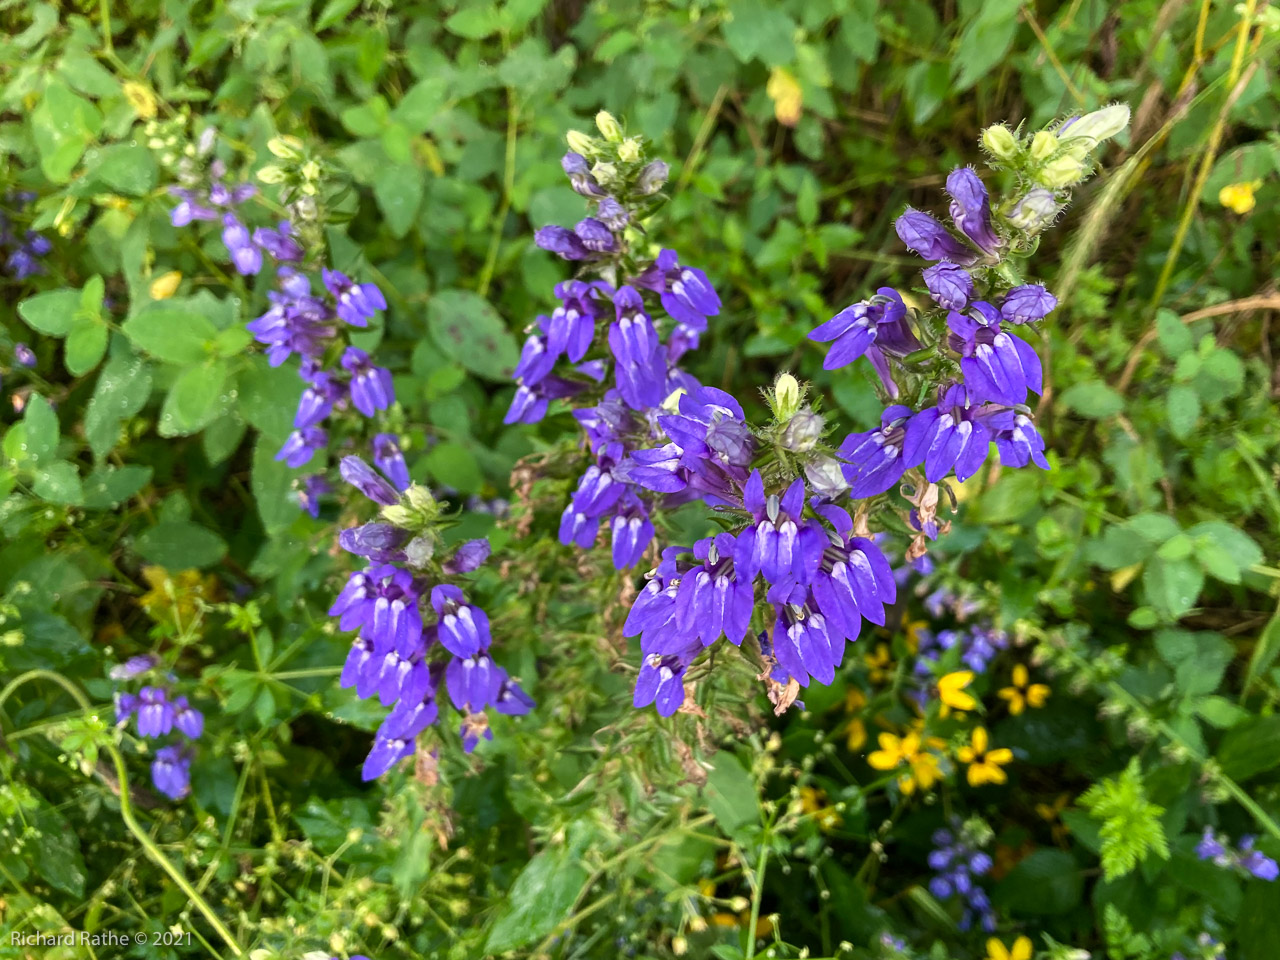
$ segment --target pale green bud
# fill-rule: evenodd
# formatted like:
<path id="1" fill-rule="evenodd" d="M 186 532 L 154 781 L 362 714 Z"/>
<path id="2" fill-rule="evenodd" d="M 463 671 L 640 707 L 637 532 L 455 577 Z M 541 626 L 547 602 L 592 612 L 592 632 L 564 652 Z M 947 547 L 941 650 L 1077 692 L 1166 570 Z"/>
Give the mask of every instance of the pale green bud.
<path id="1" fill-rule="evenodd" d="M 1058 140 L 1053 134 L 1047 131 L 1039 131 L 1033 136 L 1029 153 L 1035 161 L 1045 161 L 1058 150 Z"/>
<path id="2" fill-rule="evenodd" d="M 612 163 L 604 162 L 597 162 L 593 167 L 591 173 L 599 183 L 606 186 L 617 180 L 618 172 L 616 165 Z"/>
<path id="3" fill-rule="evenodd" d="M 1063 156 L 1056 159 L 1042 167 L 1036 176 L 1037 181 L 1050 188 L 1063 188 L 1080 182 L 1085 177 L 1086 167 L 1081 161 L 1069 156 Z"/>
<path id="4" fill-rule="evenodd" d="M 288 160 L 301 160 L 303 143 L 298 137 L 288 136 L 279 136 L 269 140 L 267 146 L 269 151 L 279 159 Z"/>
<path id="5" fill-rule="evenodd" d="M 280 183 L 284 180 L 286 175 L 284 170 L 278 165 L 270 164 L 260 169 L 257 174 L 258 179 L 264 183 L 269 184 L 275 184 Z"/>
<path id="6" fill-rule="evenodd" d="M 597 113 L 595 120 L 596 125 L 601 134 L 606 140 L 616 143 L 621 142 L 623 138 L 623 130 L 614 116 L 608 112 L 603 110 Z"/>
<path id="7" fill-rule="evenodd" d="M 321 175 L 321 168 L 318 161 L 312 160 L 302 166 L 300 171 L 305 180 L 314 181 L 319 179 Z"/>
<path id="8" fill-rule="evenodd" d="M 1052 192 L 1043 188 L 1033 188 L 1022 198 L 1017 203 L 1006 219 L 1015 228 L 1030 234 L 1037 233 L 1054 221 L 1061 207 Z"/>
<path id="9" fill-rule="evenodd" d="M 783 373 L 775 381 L 773 393 L 773 407 L 776 418 L 781 422 L 789 421 L 798 411 L 802 402 L 803 392 L 799 383 L 795 377 L 789 373 Z"/>
<path id="10" fill-rule="evenodd" d="M 1018 153 L 1018 142 L 1009 128 L 1002 124 L 996 124 L 985 129 L 982 134 L 982 144 L 992 155 L 1002 160 L 1012 160 Z"/>
<path id="11" fill-rule="evenodd" d="M 1129 107 L 1125 104 L 1114 104 L 1083 116 L 1061 131 L 1063 138 L 1086 138 L 1099 143 L 1116 136 L 1128 126 L 1131 114 Z"/>
<path id="12" fill-rule="evenodd" d="M 790 452 L 803 454 L 812 450 L 822 435 L 824 427 L 824 418 L 806 409 L 797 413 L 788 421 L 780 439 L 781 446 Z"/>
<path id="13" fill-rule="evenodd" d="M 631 163 L 638 162 L 641 158 L 642 154 L 641 147 L 641 142 L 639 138 L 633 137 L 625 140 L 618 146 L 618 156 L 621 161 Z"/>
<path id="14" fill-rule="evenodd" d="M 579 131 L 575 130 L 570 130 L 566 136 L 567 143 L 571 151 L 581 154 L 585 157 L 589 157 L 595 154 L 596 150 L 594 139 Z"/>

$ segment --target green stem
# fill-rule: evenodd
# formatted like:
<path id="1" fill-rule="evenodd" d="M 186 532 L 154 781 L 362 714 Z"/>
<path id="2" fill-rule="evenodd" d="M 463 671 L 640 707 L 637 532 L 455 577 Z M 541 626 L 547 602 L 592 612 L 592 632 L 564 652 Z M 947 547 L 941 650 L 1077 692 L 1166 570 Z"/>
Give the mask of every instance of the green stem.
<path id="1" fill-rule="evenodd" d="M 115 743 L 107 742 L 103 745 L 110 755 L 114 764 L 119 785 L 120 812 L 122 820 L 149 858 L 163 870 L 205 918 L 237 958 L 243 956 L 243 951 L 233 936 L 208 903 L 187 880 L 180 870 L 166 857 L 136 819 L 132 805 L 126 763 Z M 0 692 L 0 710 L 18 688 L 29 682 L 42 679 L 53 682 L 62 687 L 86 713 L 93 709 L 87 697 L 70 681 L 54 671 L 37 669 L 25 672 L 14 679 Z"/>
<path id="2" fill-rule="evenodd" d="M 518 106 L 516 94 L 512 88 L 507 88 L 508 112 L 507 117 L 506 144 L 503 189 L 499 207 L 495 217 L 492 235 L 477 290 L 480 297 L 486 298 L 496 266 L 505 221 L 511 206 L 515 179 L 516 149 L 518 133 Z"/>
<path id="3" fill-rule="evenodd" d="M 763 894 L 763 885 L 769 853 L 769 829 L 767 825 L 761 837 L 761 850 L 759 860 L 752 881 L 752 896 L 750 917 L 747 936 L 746 959 L 751 960 L 755 955 L 756 933 L 758 926 L 760 907 Z"/>

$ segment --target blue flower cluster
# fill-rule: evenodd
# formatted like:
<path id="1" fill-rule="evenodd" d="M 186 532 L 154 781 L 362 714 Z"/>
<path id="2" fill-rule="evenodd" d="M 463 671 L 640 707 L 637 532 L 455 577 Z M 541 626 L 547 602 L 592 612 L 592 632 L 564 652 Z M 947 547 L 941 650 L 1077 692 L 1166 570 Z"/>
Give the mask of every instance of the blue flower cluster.
<path id="1" fill-rule="evenodd" d="M 445 561 L 438 558 L 439 544 L 432 528 L 439 506 L 424 487 L 411 485 L 401 457 L 379 463 L 386 478 L 359 457 L 347 456 L 339 467 L 344 479 L 381 507 L 385 522 L 372 522 L 343 530 L 338 541 L 345 550 L 363 558 L 369 566 L 352 574 L 329 611 L 343 630 L 360 630 L 341 674 L 341 687 L 353 687 L 362 699 L 375 697 L 392 709 L 380 727 L 362 773 L 366 780 L 378 777 L 415 752 L 417 736 L 438 719 L 440 691 L 444 690 L 462 717 L 460 734 L 465 751 L 471 752 L 482 738 L 493 739 L 486 712 L 490 705 L 501 714 L 522 715 L 532 709 L 533 701 L 489 654 L 491 639 L 489 620 L 484 610 L 469 601 L 461 586 L 448 581 L 474 571 L 488 559 L 491 545 L 484 538 L 460 544 Z M 388 480 L 403 479 L 403 496 Z"/>
<path id="2" fill-rule="evenodd" d="M 960 660 L 967 669 L 979 674 L 985 673 L 999 652 L 1008 648 L 1009 640 L 1006 633 L 988 624 L 982 624 L 963 628 L 945 629 L 934 631 L 923 629 L 918 631 L 919 643 L 915 667 L 916 674 L 926 678 L 933 677 L 932 665 L 936 664 L 946 652 L 955 647 L 960 649 Z"/>
<path id="3" fill-rule="evenodd" d="M 29 229 L 22 229 L 15 226 L 14 217 L 35 200 L 37 194 L 27 191 L 10 192 L 6 199 L 6 209 L 0 207 L 0 257 L 4 260 L 4 269 L 12 280 L 23 280 L 46 271 L 40 259 L 52 251 L 52 244 L 43 234 Z"/>
<path id="4" fill-rule="evenodd" d="M 1242 836 L 1236 848 L 1231 847 L 1229 838 L 1217 835 L 1212 827 L 1205 827 L 1202 838 L 1195 850 L 1200 860 L 1211 860 L 1220 867 L 1237 870 L 1259 879 L 1274 882 L 1280 875 L 1280 867 L 1275 860 L 1254 849 L 1256 838 L 1251 835 Z"/>
<path id="5" fill-rule="evenodd" d="M 204 715 L 189 703 L 185 696 L 175 696 L 171 685 L 175 679 L 170 673 L 162 682 L 145 685 L 136 693 L 118 691 L 115 701 L 116 724 L 124 724 L 134 717 L 138 736 L 146 738 L 163 738 L 176 731 L 182 739 L 159 748 L 151 767 L 152 778 L 156 789 L 173 800 L 182 800 L 190 791 L 190 767 L 193 754 L 192 743 L 201 737 L 204 726 Z M 155 671 L 160 660 L 152 655 L 135 656 L 111 670 L 111 678 L 120 681 L 133 680 Z"/>
<path id="6" fill-rule="evenodd" d="M 984 931 L 995 931 L 997 919 L 986 891 L 976 882 L 976 878 L 987 874 L 993 865 L 991 857 L 980 849 L 957 822 L 954 830 L 940 829 L 934 833 L 932 839 L 934 846 L 928 857 L 928 864 L 935 874 L 929 884 L 930 891 L 941 901 L 955 895 L 963 899 L 964 909 L 959 925 L 960 930 L 969 930 L 976 920 Z"/>

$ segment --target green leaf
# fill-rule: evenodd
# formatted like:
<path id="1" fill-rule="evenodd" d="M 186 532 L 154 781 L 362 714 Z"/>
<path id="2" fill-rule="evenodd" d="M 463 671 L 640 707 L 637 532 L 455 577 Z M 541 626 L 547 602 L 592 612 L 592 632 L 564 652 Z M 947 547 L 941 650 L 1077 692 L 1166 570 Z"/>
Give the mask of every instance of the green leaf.
<path id="1" fill-rule="evenodd" d="M 52 80 L 46 86 L 43 97 L 31 115 L 31 129 L 40 157 L 41 167 L 46 176 L 57 184 L 68 180 L 88 145 L 101 129 L 103 118 L 93 103 L 72 92 L 70 88 L 59 80 Z"/>
<path id="2" fill-rule="evenodd" d="M 53 806 L 41 798 L 40 805 L 31 820 L 32 832 L 31 846 L 25 855 L 34 866 L 37 873 L 52 886 L 75 897 L 83 896 L 87 873 L 77 832 Z"/>
<path id="3" fill-rule="evenodd" d="M 144 196 L 156 186 L 157 168 L 151 152 L 144 145 L 116 144 L 90 151 L 86 158 L 87 173 L 114 191 L 129 196 Z"/>
<path id="4" fill-rule="evenodd" d="M 152 380 L 152 369 L 144 358 L 130 356 L 115 356 L 108 360 L 100 372 L 85 414 L 85 433 L 94 456 L 101 460 L 114 448 L 119 438 L 121 421 L 134 415 L 142 409 L 150 395 Z"/>
<path id="5" fill-rule="evenodd" d="M 373 184 L 374 195 L 391 235 L 397 238 L 404 237 L 415 223 L 424 192 L 425 173 L 414 165 L 401 164 L 388 167 L 381 171 Z"/>
<path id="6" fill-rule="evenodd" d="M 474 293 L 466 290 L 443 290 L 434 295 L 428 305 L 428 328 L 441 353 L 478 375 L 493 380 L 508 381 L 520 354 L 517 343 L 492 305 Z"/>
<path id="7" fill-rule="evenodd" d="M 204 316 L 162 303 L 147 307 L 125 322 L 122 329 L 136 346 L 157 359 L 178 364 L 198 363 L 207 357 L 209 343 L 217 336 L 217 330 L 212 322 Z"/>
<path id="8" fill-rule="evenodd" d="M 1280 715 L 1273 715 L 1237 725 L 1224 736 L 1217 753 L 1217 759 L 1225 775 L 1241 783 L 1280 764 Z"/>
<path id="9" fill-rule="evenodd" d="M 1018 26 L 1018 15 L 1024 0 L 984 0 L 977 15 L 958 37 L 953 55 L 953 72 L 956 78 L 954 88 L 956 92 L 965 91 L 1005 59 L 1013 42 Z"/>
<path id="10" fill-rule="evenodd" d="M 1196 524 L 1187 530 L 1187 535 L 1198 541 L 1203 541 L 1219 548 L 1232 558 L 1238 571 L 1243 572 L 1253 566 L 1261 563 L 1264 557 L 1263 552 L 1249 535 L 1231 524 L 1221 521 L 1207 521 Z M 1231 580 L 1225 582 L 1238 582 L 1238 578 Z"/>
<path id="11" fill-rule="evenodd" d="M 1276 611 L 1258 638 L 1247 669 L 1244 690 L 1246 694 L 1253 685 L 1271 666 L 1280 654 L 1280 606 Z"/>
<path id="12" fill-rule="evenodd" d="M 1185 384 L 1172 384 L 1166 396 L 1166 412 L 1171 432 L 1179 439 L 1185 439 L 1191 435 L 1200 416 L 1201 408 L 1199 396 L 1193 388 Z"/>
<path id="13" fill-rule="evenodd" d="M 1245 891 L 1239 911 L 1239 921 L 1234 931 L 1239 952 L 1231 954 L 1233 960 L 1273 960 L 1276 955 L 1276 946 L 1280 941 L 1280 883 L 1255 881 L 1245 883 Z"/>
<path id="14" fill-rule="evenodd" d="M 1187 613 L 1195 604 L 1204 585 L 1205 573 L 1198 564 L 1188 559 L 1167 561 L 1156 558 L 1147 563 L 1143 572 L 1143 582 L 1148 602 L 1167 619 L 1175 620 Z"/>
<path id="15" fill-rule="evenodd" d="M 708 772 L 704 794 L 710 811 L 723 831 L 730 836 L 737 836 L 744 828 L 761 823 L 761 812 L 755 783 L 735 754 L 722 749 L 712 757 L 712 767 Z"/>
<path id="16" fill-rule="evenodd" d="M 132 497 L 149 482 L 153 473 L 152 467 L 135 464 L 127 464 L 119 468 L 112 466 L 100 466 L 90 473 L 84 482 L 84 506 L 93 509 L 112 509 Z"/>
<path id="17" fill-rule="evenodd" d="M 328 0 L 315 23 L 315 31 L 319 32 L 341 23 L 359 4 L 361 0 Z"/>
<path id="18" fill-rule="evenodd" d="M 247 429 L 245 421 L 232 411 L 214 421 L 203 430 L 202 437 L 202 444 L 205 455 L 211 465 L 216 465 L 227 459 L 238 447 Z"/>
<path id="19" fill-rule="evenodd" d="M 1060 850 L 1042 849 L 1033 852 L 1018 863 L 995 890 L 995 902 L 1015 914 L 1026 916 L 1053 916 L 1068 913 L 1076 908 L 1082 900 L 1083 878 L 1079 865 L 1070 854 Z"/>
<path id="20" fill-rule="evenodd" d="M 794 22 L 780 7 L 757 0 L 737 0 L 731 7 L 731 17 L 722 24 L 721 32 L 730 50 L 743 64 L 757 58 L 769 66 L 787 66 L 795 60 L 794 35 L 797 27 Z"/>
<path id="21" fill-rule="evenodd" d="M 470 40 L 479 40 L 494 34 L 500 29 L 501 23 L 496 8 L 488 3 L 461 9 L 446 19 L 444 26 L 449 32 Z"/>
<path id="22" fill-rule="evenodd" d="M 526 864 L 511 887 L 505 907 L 490 930 L 485 945 L 485 954 L 496 954 L 513 950 L 540 939 L 553 932 L 558 924 L 567 917 L 589 876 L 587 871 L 568 848 L 558 847 L 544 849 Z"/>
<path id="23" fill-rule="evenodd" d="M 94 317 L 80 317 L 74 323 L 66 339 L 64 349 L 64 361 L 68 372 L 77 377 L 87 374 L 100 363 L 106 351 L 108 340 L 108 328 L 101 319 Z"/>
<path id="24" fill-rule="evenodd" d="M 298 504 L 291 492 L 296 472 L 283 463 L 273 460 L 279 445 L 263 437 L 259 439 L 254 449 L 251 477 L 251 488 L 262 524 L 268 532 L 274 533 L 290 525 L 298 516 Z"/>
<path id="25" fill-rule="evenodd" d="M 1213 695 L 1204 697 L 1195 701 L 1195 713 L 1211 725 L 1219 729 L 1229 729 L 1251 716 L 1248 711 L 1222 696 Z"/>
<path id="26" fill-rule="evenodd" d="M 34 493 L 43 499 L 51 502 L 70 505 L 77 505 L 83 502 L 84 494 L 79 473 L 74 464 L 66 461 L 55 461 L 37 470 L 33 487 Z"/>
<path id="27" fill-rule="evenodd" d="M 443 77 L 427 77 L 408 89 L 391 114 L 391 119 L 417 135 L 425 132 L 445 106 L 447 101 L 448 87 Z"/>
<path id="28" fill-rule="evenodd" d="M 36 463 L 50 460 L 55 456 L 60 439 L 60 430 L 58 418 L 50 403 L 41 394 L 31 394 L 24 412 L 23 422 L 26 428 L 26 457 Z"/>
<path id="29" fill-rule="evenodd" d="M 1060 399 L 1070 409 L 1082 416 L 1094 419 L 1102 419 L 1117 414 L 1123 407 L 1123 398 L 1111 387 L 1099 379 L 1074 384 L 1063 392 Z"/>
<path id="30" fill-rule="evenodd" d="M 196 523 L 185 520 L 166 520 L 143 532 L 135 541 L 134 548 L 144 558 L 150 562 L 171 571 L 208 567 L 218 562 L 227 552 L 226 544 L 216 533 Z"/>
<path id="31" fill-rule="evenodd" d="M 65 336 L 71 329 L 80 303 L 81 295 L 80 291 L 69 289 L 61 289 L 35 295 L 18 304 L 18 314 L 33 330 L 49 336 L 60 337 Z"/>
<path id="32" fill-rule="evenodd" d="M 467 446 L 449 441 L 443 441 L 435 445 L 426 455 L 426 463 L 432 477 L 438 484 L 452 487 L 462 493 L 477 493 L 484 481 L 475 456 Z"/>
<path id="33" fill-rule="evenodd" d="M 1156 314 L 1157 339 L 1162 352 L 1172 361 L 1194 348 L 1194 338 L 1189 328 L 1174 311 L 1162 307 Z"/>
<path id="34" fill-rule="evenodd" d="M 289 436 L 303 386 L 295 372 L 285 367 L 271 367 L 264 356 L 253 357 L 250 368 L 239 375 L 240 395 L 239 412 L 250 424 L 279 446 Z"/>
<path id="35" fill-rule="evenodd" d="M 217 359 L 183 371 L 174 382 L 163 403 L 157 427 L 159 434 L 164 437 L 183 436 L 198 432 L 222 414 L 230 399 L 226 392 L 228 368 L 225 360 Z"/>
<path id="36" fill-rule="evenodd" d="M 1153 852 L 1164 860 L 1169 858 L 1168 845 L 1161 819 L 1164 808 L 1148 801 L 1136 756 L 1118 777 L 1104 779 L 1095 784 L 1079 798 L 1079 802 L 1096 819 L 1103 821 L 1099 834 L 1102 841 L 1101 858 L 1105 880 L 1111 881 L 1125 875 Z"/>

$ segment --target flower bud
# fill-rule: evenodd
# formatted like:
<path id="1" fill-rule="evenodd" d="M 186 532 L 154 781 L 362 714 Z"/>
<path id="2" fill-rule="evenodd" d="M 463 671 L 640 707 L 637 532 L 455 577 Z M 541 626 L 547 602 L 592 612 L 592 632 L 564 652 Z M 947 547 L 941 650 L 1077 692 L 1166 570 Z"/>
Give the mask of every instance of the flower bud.
<path id="1" fill-rule="evenodd" d="M 618 172 L 615 164 L 608 162 L 597 162 L 592 169 L 592 175 L 599 183 L 607 186 L 617 180 Z"/>
<path id="2" fill-rule="evenodd" d="M 407 544 L 405 548 L 407 563 L 412 567 L 420 569 L 425 568 L 432 558 L 435 551 L 434 538 L 424 535 L 416 537 Z"/>
<path id="3" fill-rule="evenodd" d="M 257 173 L 257 178 L 262 182 L 268 184 L 275 184 L 283 182 L 286 176 L 285 171 L 279 166 L 272 163 L 261 168 Z"/>
<path id="4" fill-rule="evenodd" d="M 596 152 L 596 147 L 594 139 L 577 130 L 570 130 L 565 137 L 570 150 L 585 157 L 593 156 Z"/>
<path id="5" fill-rule="evenodd" d="M 815 447 L 823 432 L 824 420 L 821 416 L 807 409 L 795 414 L 789 421 L 784 429 L 779 442 L 783 448 L 794 453 L 807 453 Z"/>
<path id="6" fill-rule="evenodd" d="M 1087 138 L 1095 143 L 1100 143 L 1117 135 L 1128 126 L 1130 119 L 1130 108 L 1125 104 L 1113 104 L 1113 105 L 1094 111 L 1063 127 L 1060 132 L 1064 138 Z"/>
<path id="7" fill-rule="evenodd" d="M 1036 180 L 1046 186 L 1053 188 L 1062 188 L 1079 182 L 1085 177 L 1086 167 L 1081 161 L 1069 156 L 1063 156 L 1045 165 L 1036 175 Z"/>
<path id="8" fill-rule="evenodd" d="M 775 415 L 779 421 L 788 421 L 799 410 L 803 395 L 800 385 L 794 376 L 789 373 L 783 373 L 775 380 L 774 389 L 773 406 Z"/>
<path id="9" fill-rule="evenodd" d="M 279 159 L 295 161 L 301 159 L 302 155 L 301 149 L 303 145 L 299 138 L 291 136 L 279 136 L 269 140 L 267 146 L 269 151 Z"/>
<path id="10" fill-rule="evenodd" d="M 300 171 L 305 180 L 311 181 L 315 181 L 319 179 L 321 175 L 321 168 L 318 162 L 311 160 L 302 166 Z"/>
<path id="11" fill-rule="evenodd" d="M 615 117 L 607 111 L 603 110 L 597 113 L 595 120 L 596 125 L 601 134 L 609 141 L 615 143 L 621 142 L 623 138 L 623 131 Z"/>
<path id="12" fill-rule="evenodd" d="M 658 192 L 666 182 L 669 174 L 669 167 L 664 161 L 656 160 L 648 164 L 641 172 L 636 185 L 636 191 L 642 195 L 650 195 Z"/>
<path id="13" fill-rule="evenodd" d="M 1051 132 L 1041 130 L 1034 135 L 1031 142 L 1030 155 L 1035 161 L 1043 161 L 1049 158 L 1058 148 L 1058 140 Z"/>
<path id="14" fill-rule="evenodd" d="M 1029 234 L 1037 233 L 1052 223 L 1060 210 L 1060 206 L 1051 191 L 1038 187 L 1032 189 L 1018 201 L 1006 219 L 1011 226 Z"/>
<path id="15" fill-rule="evenodd" d="M 992 155 L 1002 160 L 1011 160 L 1016 156 L 1019 148 L 1018 142 L 1009 128 L 1002 124 L 996 124 L 985 129 L 982 134 L 982 144 Z"/>
<path id="16" fill-rule="evenodd" d="M 845 479 L 839 461 L 829 456 L 818 456 L 804 465 L 805 475 L 813 491 L 830 499 L 835 499 L 850 487 Z"/>
<path id="17" fill-rule="evenodd" d="M 637 137 L 632 137 L 624 140 L 618 147 L 618 156 L 621 161 L 631 163 L 638 162 L 642 157 L 641 140 Z"/>
<path id="18" fill-rule="evenodd" d="M 684 955 L 688 948 L 688 942 L 686 938 L 678 935 L 672 939 L 671 946 L 672 952 L 675 956 L 679 957 Z"/>
<path id="19" fill-rule="evenodd" d="M 149 291 L 152 300 L 164 300 L 174 296 L 182 279 L 182 272 L 174 270 L 166 273 L 154 279 L 150 284 Z"/>

